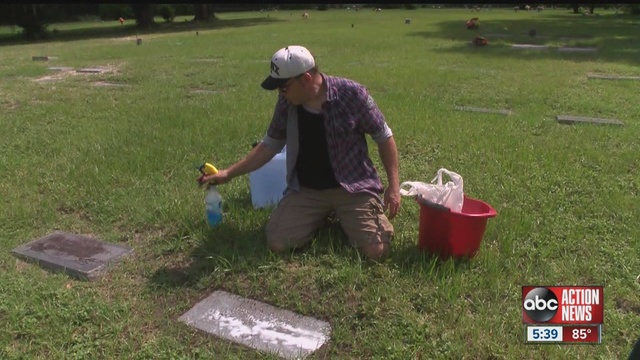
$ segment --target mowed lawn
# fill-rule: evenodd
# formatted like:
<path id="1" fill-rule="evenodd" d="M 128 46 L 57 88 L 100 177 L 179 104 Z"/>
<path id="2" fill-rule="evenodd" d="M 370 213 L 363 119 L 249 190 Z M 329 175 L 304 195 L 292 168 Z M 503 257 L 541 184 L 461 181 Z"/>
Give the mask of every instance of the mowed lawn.
<path id="1" fill-rule="evenodd" d="M 309 20 L 303 20 L 300 11 L 221 13 L 216 27 L 194 27 L 181 19 L 155 33 L 136 33 L 131 23 L 53 24 L 58 40 L 29 44 L 10 41 L 0 48 L 0 358 L 7 359 L 254 359 L 276 358 L 193 330 L 177 318 L 215 290 L 223 290 L 331 322 L 331 339 L 310 359 L 626 359 L 640 332 L 640 242 L 638 194 L 640 183 L 638 96 L 640 81 L 588 80 L 587 74 L 639 76 L 640 40 L 636 37 L 640 20 L 602 11 L 600 16 L 573 15 L 566 9 L 539 12 L 446 10 L 426 9 L 413 10 L 309 11 Z M 322 71 L 364 83 L 384 113 L 398 143 L 401 181 L 429 182 L 441 167 L 463 175 L 465 194 L 491 204 L 499 214 L 489 221 L 478 256 L 468 262 L 442 261 L 417 249 L 420 207 L 413 199 L 403 198 L 401 211 L 393 221 L 396 233 L 389 258 L 379 264 L 361 260 L 336 226 L 323 228 L 308 249 L 279 257 L 266 251 L 264 229 L 270 209 L 252 209 L 248 177 L 241 177 L 219 188 L 225 202 L 223 225 L 209 230 L 204 218 L 203 189 L 196 186 L 197 165 L 209 160 L 222 169 L 240 159 L 266 131 L 277 96 L 258 85 L 268 73 L 270 55 L 287 44 L 305 45 L 314 53 Z M 603 285 L 605 308 L 602 345 L 525 345 L 520 288 L 524 285 Z M 84 282 L 19 261 L 9 253 L 13 248 L 59 229 L 133 247 L 136 252 L 96 281 Z M 624 126 L 556 123 L 557 114 L 622 120 Z M 455 105 L 512 110 L 512 116 L 454 111 Z M 47 70 L 51 66 L 108 69 L 99 75 Z M 559 53 L 557 46 L 597 47 L 597 52 Z M 548 50 L 511 49 L 513 43 L 548 44 Z M 469 46 L 474 35 L 487 36 L 490 45 L 483 48 Z M 479 31 L 466 31 L 464 22 L 474 16 L 481 18 Z M 387 183 L 373 143 L 369 151 Z M 32 61 L 32 56 L 55 56 L 47 62 Z"/>

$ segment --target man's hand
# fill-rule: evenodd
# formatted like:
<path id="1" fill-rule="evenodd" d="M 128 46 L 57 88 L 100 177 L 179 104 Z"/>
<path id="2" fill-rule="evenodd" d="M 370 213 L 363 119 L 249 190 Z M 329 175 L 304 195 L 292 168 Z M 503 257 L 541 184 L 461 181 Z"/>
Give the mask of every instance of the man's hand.
<path id="1" fill-rule="evenodd" d="M 399 211 L 400 203 L 400 193 L 399 188 L 395 189 L 389 186 L 385 191 L 384 196 L 384 210 L 389 212 L 387 216 L 389 220 L 393 219 Z"/>
<path id="2" fill-rule="evenodd" d="M 223 170 L 219 170 L 217 174 L 207 175 L 202 175 L 197 178 L 197 182 L 202 186 L 208 183 L 212 185 L 218 185 L 223 184 L 228 182 L 232 179 L 229 175 L 227 168 Z"/>

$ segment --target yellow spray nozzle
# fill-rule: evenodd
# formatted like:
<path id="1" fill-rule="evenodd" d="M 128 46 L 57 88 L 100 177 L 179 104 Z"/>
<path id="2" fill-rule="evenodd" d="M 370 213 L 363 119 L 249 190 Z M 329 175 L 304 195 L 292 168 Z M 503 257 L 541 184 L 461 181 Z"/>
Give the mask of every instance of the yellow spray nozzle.
<path id="1" fill-rule="evenodd" d="M 199 171 L 204 175 L 210 175 L 217 174 L 218 172 L 217 168 L 213 165 L 209 163 L 204 163 L 199 167 Z"/>

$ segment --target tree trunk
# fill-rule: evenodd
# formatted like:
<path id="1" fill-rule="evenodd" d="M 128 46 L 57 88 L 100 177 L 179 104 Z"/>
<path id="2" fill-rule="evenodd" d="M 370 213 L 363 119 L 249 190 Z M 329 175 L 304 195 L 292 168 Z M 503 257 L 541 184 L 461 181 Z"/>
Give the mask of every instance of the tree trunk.
<path id="1" fill-rule="evenodd" d="M 573 13 L 576 14 L 580 13 L 579 12 L 579 4 L 575 3 L 572 4 L 573 9 Z"/>
<path id="2" fill-rule="evenodd" d="M 136 20 L 136 23 L 139 28 L 148 28 L 155 23 L 154 22 L 152 4 L 141 4 L 131 4 L 133 14 Z"/>
<path id="3" fill-rule="evenodd" d="M 38 5 L 34 4 L 16 4 L 14 10 L 16 25 L 23 28 L 25 37 L 29 40 L 35 40 L 46 37 L 47 34 L 45 21 L 39 16 Z"/>
<path id="4" fill-rule="evenodd" d="M 198 4 L 193 4 L 194 8 L 194 11 L 195 15 L 193 21 L 203 21 L 207 22 L 210 21 L 213 13 L 212 8 L 210 4 L 206 4 L 196 3 Z"/>
<path id="5" fill-rule="evenodd" d="M 590 14 L 594 14 L 595 4 L 591 4 L 590 7 Z"/>

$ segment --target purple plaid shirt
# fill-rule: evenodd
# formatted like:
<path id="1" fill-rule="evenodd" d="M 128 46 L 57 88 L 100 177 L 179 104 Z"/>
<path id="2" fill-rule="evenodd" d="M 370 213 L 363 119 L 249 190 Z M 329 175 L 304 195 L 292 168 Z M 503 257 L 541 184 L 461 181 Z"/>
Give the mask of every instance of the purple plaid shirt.
<path id="1" fill-rule="evenodd" d="M 352 193 L 365 191 L 377 196 L 384 191 L 379 175 L 369 156 L 365 134 L 369 134 L 375 142 L 384 142 L 393 135 L 386 123 L 384 116 L 365 87 L 351 80 L 322 74 L 327 90 L 327 100 L 322 107 L 327 143 L 332 167 L 337 181 L 348 191 Z M 298 149 L 297 116 L 296 106 L 289 103 L 284 97 L 280 96 L 275 108 L 273 117 L 263 141 L 277 150 L 287 144 L 287 180 L 289 189 L 299 190 L 294 167 Z"/>

